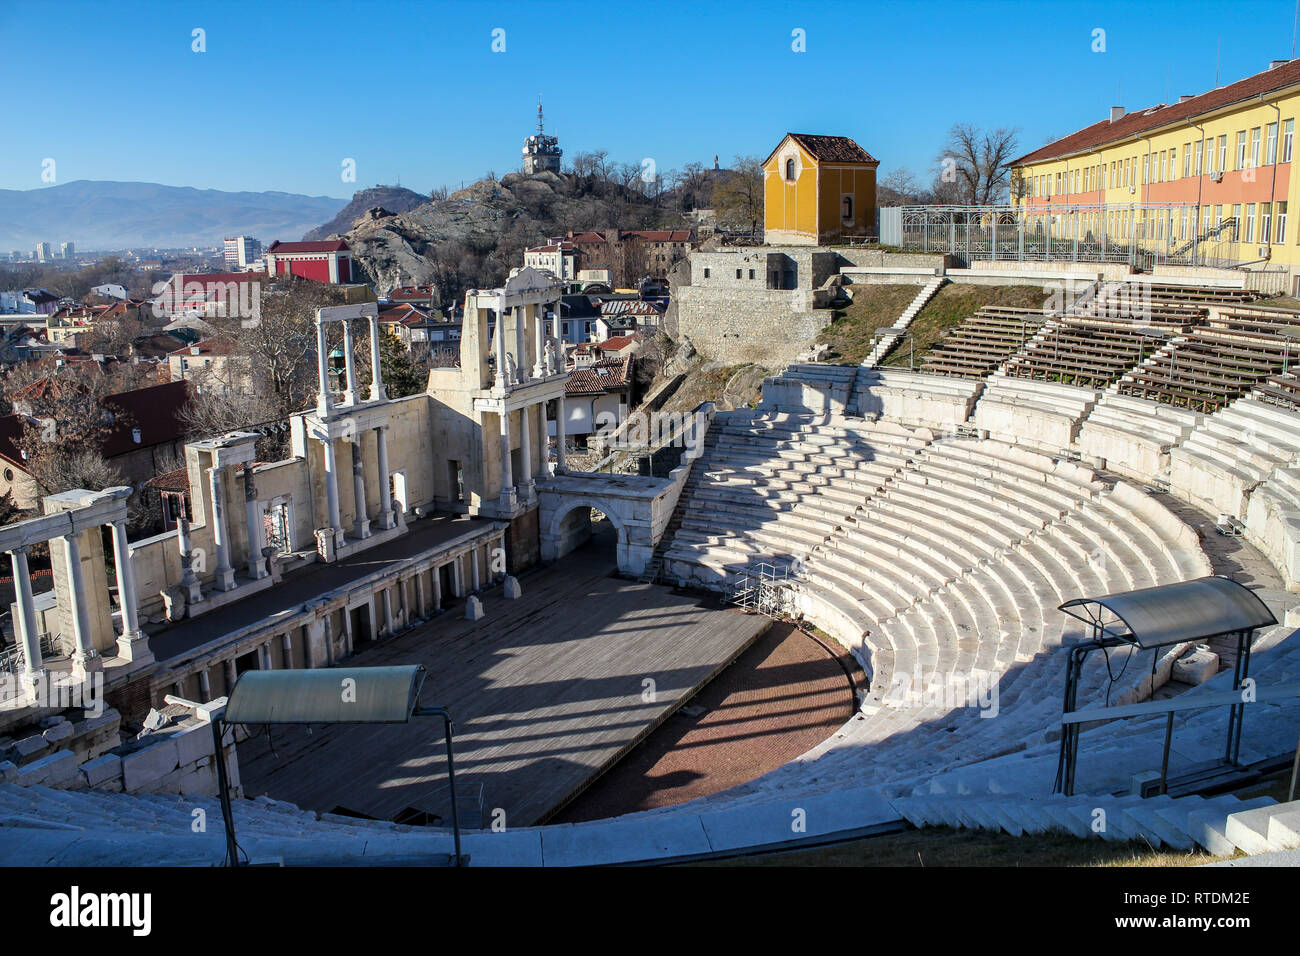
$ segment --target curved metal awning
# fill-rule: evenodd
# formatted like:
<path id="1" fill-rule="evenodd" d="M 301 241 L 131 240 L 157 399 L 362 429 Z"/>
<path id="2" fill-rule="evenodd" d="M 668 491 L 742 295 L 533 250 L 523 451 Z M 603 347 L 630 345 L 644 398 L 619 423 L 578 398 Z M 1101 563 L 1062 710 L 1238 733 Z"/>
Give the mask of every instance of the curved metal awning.
<path id="1" fill-rule="evenodd" d="M 1230 633 L 1248 631 L 1278 623 L 1274 615 L 1255 593 L 1232 579 L 1219 576 L 1209 576 L 1189 581 L 1090 598 L 1077 598 L 1060 605 L 1059 610 L 1101 630 L 1105 635 L 1132 643 L 1143 649 L 1206 639 Z M 1103 608 L 1117 618 L 1117 622 L 1104 622 Z"/>
<path id="2" fill-rule="evenodd" d="M 248 671 L 240 676 L 230 694 L 224 718 L 227 723 L 258 724 L 405 723 L 412 717 L 426 673 L 422 664 L 378 667 L 352 667 Z"/>

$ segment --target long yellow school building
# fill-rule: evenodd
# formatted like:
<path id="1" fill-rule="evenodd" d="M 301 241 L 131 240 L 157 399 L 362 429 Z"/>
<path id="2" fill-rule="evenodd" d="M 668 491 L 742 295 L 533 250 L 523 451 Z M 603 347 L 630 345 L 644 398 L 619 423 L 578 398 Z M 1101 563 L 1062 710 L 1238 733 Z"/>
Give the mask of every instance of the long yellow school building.
<path id="1" fill-rule="evenodd" d="M 1052 235 L 1071 235 L 1089 242 L 1133 243 L 1177 257 L 1189 256 L 1199 264 L 1288 270 L 1288 287 L 1295 294 L 1300 267 L 1300 236 L 1289 211 L 1300 198 L 1291 174 L 1296 118 L 1300 113 L 1300 61 L 1275 61 L 1265 71 L 1211 91 L 1132 113 L 1115 106 L 1107 118 L 1018 158 L 1012 163 L 1011 200 L 1030 221 L 1049 221 Z"/>

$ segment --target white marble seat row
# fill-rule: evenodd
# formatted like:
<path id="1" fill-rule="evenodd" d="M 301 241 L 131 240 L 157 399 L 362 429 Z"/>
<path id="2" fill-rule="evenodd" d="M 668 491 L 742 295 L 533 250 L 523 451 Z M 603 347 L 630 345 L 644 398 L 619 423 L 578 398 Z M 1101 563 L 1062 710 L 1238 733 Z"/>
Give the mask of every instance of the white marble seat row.
<path id="1" fill-rule="evenodd" d="M 974 422 L 977 427 L 988 432 L 990 437 L 1003 441 L 1016 442 L 1057 452 L 1073 445 L 1077 438 L 1081 423 L 1098 400 L 1100 393 L 1096 390 L 1031 379 L 996 374 L 989 377 L 974 412 Z"/>

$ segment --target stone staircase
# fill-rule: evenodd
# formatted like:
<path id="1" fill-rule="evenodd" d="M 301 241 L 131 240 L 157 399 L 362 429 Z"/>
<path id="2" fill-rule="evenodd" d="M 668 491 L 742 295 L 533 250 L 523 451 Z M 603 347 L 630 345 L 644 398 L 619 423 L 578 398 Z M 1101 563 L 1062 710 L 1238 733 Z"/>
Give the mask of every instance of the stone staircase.
<path id="1" fill-rule="evenodd" d="M 867 368 L 875 368 L 895 346 L 916 316 L 948 280 L 943 276 L 937 275 L 928 280 L 893 325 L 881 331 L 880 337 L 865 360 L 860 364 Z"/>

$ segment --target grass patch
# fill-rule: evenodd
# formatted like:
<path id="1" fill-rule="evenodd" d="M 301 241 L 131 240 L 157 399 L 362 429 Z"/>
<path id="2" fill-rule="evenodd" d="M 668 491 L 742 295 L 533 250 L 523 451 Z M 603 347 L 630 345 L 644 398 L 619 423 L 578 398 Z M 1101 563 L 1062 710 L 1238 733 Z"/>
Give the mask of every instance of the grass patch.
<path id="1" fill-rule="evenodd" d="M 877 330 L 892 325 L 921 289 L 916 285 L 891 284 L 855 287 L 853 301 L 846 307 L 836 311 L 831 322 L 819 337 L 818 341 L 828 344 L 834 353 L 833 360 L 858 364 L 867 357 L 873 345 L 872 334 Z"/>
<path id="2" fill-rule="evenodd" d="M 950 283 L 942 288 L 921 311 L 909 326 L 916 363 L 920 364 L 923 356 L 945 332 L 985 306 L 1004 306 L 1039 309 L 1048 295 L 1039 286 L 987 286 Z M 918 285 L 890 285 L 856 287 L 853 303 L 837 312 L 818 340 L 832 347 L 832 361 L 859 363 L 871 352 L 873 333 L 894 323 L 921 289 Z M 907 367 L 909 360 L 908 344 L 905 340 L 881 363 L 888 367 Z"/>
<path id="3" fill-rule="evenodd" d="M 1039 286 L 982 286 L 950 283 L 941 289 L 912 322 L 909 328 L 917 367 L 943 334 L 985 306 L 1002 306 L 1035 309 L 1041 309 L 1048 295 Z M 908 342 L 902 342 L 886 358 L 882 365 L 886 367 L 907 367 L 909 362 Z"/>
<path id="4" fill-rule="evenodd" d="M 1095 838 L 1083 839 L 1059 832 L 1015 837 L 999 832 L 934 827 L 863 839 L 830 846 L 706 862 L 702 866 L 817 866 L 958 867 L 981 866 L 1031 867 L 1048 866 L 1089 867 L 1144 867 L 1195 866 L 1221 859 L 1203 851 L 1189 852 L 1155 850 L 1143 842 L 1111 843 Z"/>

